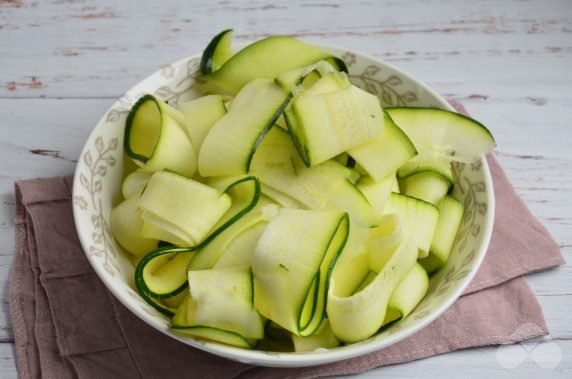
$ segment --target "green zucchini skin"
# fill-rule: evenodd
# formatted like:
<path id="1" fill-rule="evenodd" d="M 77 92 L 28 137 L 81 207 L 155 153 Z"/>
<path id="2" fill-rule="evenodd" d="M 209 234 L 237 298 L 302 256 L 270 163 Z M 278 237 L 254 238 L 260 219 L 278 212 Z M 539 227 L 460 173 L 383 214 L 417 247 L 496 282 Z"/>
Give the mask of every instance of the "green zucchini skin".
<path id="1" fill-rule="evenodd" d="M 264 39 L 254 42 L 230 57 L 218 70 L 211 72 L 206 78 L 222 91 L 235 95 L 243 86 L 256 78 L 274 79 L 280 73 L 293 69 L 306 66 L 320 61 L 333 58 L 332 53 L 289 36 L 275 35 Z M 333 64 L 343 69 L 347 69 L 344 63 L 334 59 Z M 252 65 L 253 59 L 260 64 Z"/>
<path id="2" fill-rule="evenodd" d="M 186 279 L 170 291 L 166 293 L 157 293 L 151 290 L 145 281 L 143 273 L 146 267 L 152 260 L 167 254 L 185 254 L 198 252 L 226 229 L 254 208 L 260 199 L 261 193 L 261 187 L 258 178 L 254 176 L 247 176 L 234 182 L 228 186 L 224 192 L 228 192 L 231 188 L 241 183 L 252 181 L 254 185 L 254 192 L 252 201 L 244 208 L 238 212 L 215 230 L 202 242 L 196 246 L 186 247 L 177 247 L 172 245 L 160 247 L 150 252 L 142 258 L 136 267 L 134 276 L 136 287 L 144 300 L 160 312 L 171 317 L 174 313 L 169 309 L 157 303 L 156 300 L 166 299 L 175 296 L 188 287 Z"/>
<path id="3" fill-rule="evenodd" d="M 431 154 L 442 157 L 451 161 L 458 161 L 466 163 L 471 163 L 493 150 L 496 146 L 496 142 L 491 132 L 483 124 L 472 118 L 449 110 L 427 107 L 388 107 L 384 109 L 395 122 L 408 136 L 414 144 L 420 155 Z"/>
<path id="4" fill-rule="evenodd" d="M 210 74 L 223 64 L 225 62 L 216 62 L 216 54 L 221 47 L 221 44 L 229 43 L 233 33 L 233 29 L 226 29 L 215 36 L 210 42 L 205 49 L 201 58 L 200 65 L 200 70 L 201 74 L 206 75 Z M 228 46 L 224 46 L 221 48 L 226 48 Z M 230 57 L 226 57 L 227 59 Z"/>
<path id="5" fill-rule="evenodd" d="M 134 119 L 138 109 L 143 104 L 148 101 L 152 101 L 156 106 L 159 112 L 161 113 L 161 109 L 156 99 L 153 95 L 147 94 L 138 99 L 138 100 L 133 106 L 128 114 L 126 121 L 126 125 L 124 133 L 124 150 L 128 156 L 143 163 L 147 162 L 149 158 L 145 156 L 136 153 L 132 151 L 130 144 L 130 137 Z"/>

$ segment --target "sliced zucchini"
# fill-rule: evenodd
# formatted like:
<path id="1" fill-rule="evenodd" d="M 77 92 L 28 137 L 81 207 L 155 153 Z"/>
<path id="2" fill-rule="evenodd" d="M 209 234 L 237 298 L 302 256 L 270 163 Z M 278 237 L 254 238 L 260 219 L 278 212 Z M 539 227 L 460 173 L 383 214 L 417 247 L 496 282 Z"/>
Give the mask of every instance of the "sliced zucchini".
<path id="1" fill-rule="evenodd" d="M 383 324 L 384 325 L 398 321 L 408 316 L 422 300 L 428 291 L 429 285 L 429 278 L 427 273 L 419 263 L 415 263 L 413 267 L 409 272 L 399 283 L 392 292 L 388 303 L 388 307 Z"/>
<path id="2" fill-rule="evenodd" d="M 142 293 L 146 293 L 150 297 L 157 299 L 162 299 L 172 297 L 178 294 L 187 287 L 186 278 L 187 266 L 196 253 L 192 248 L 180 248 L 169 246 L 158 249 L 144 257 L 137 267 L 142 269 L 136 275 L 136 279 Z"/>
<path id="3" fill-rule="evenodd" d="M 200 244 L 189 247 L 167 246 L 159 248 L 144 256 L 137 266 L 135 272 L 135 282 L 139 291 L 150 304 L 154 305 L 156 299 L 174 296 L 187 287 L 187 271 L 197 252 L 204 248 L 254 209 L 260 198 L 260 185 L 257 178 L 249 176 L 242 178 L 235 179 L 222 190 L 213 190 L 233 198 L 234 205 L 217 223 L 214 227 L 214 231 L 207 236 Z M 187 258 L 179 257 L 176 262 L 171 262 L 172 257 L 185 254 Z M 208 260 L 201 257 L 202 262 Z M 162 265 L 169 265 L 164 269 Z M 247 198 L 251 201 L 242 201 Z M 186 259 L 186 263 L 182 262 Z"/>
<path id="4" fill-rule="evenodd" d="M 325 349 L 334 348 L 340 346 L 341 342 L 337 339 L 333 333 L 328 319 L 327 318 L 313 335 L 305 337 L 295 335 L 292 335 L 292 340 L 295 352 L 308 352 L 320 349 Z"/>
<path id="5" fill-rule="evenodd" d="M 112 209 L 110 216 L 110 226 L 112 234 L 120 245 L 126 250 L 132 254 L 139 256 L 146 254 L 157 247 L 158 240 L 145 238 L 141 235 L 140 231 L 143 223 L 137 212 L 140 196 L 136 193 L 122 202 Z"/>
<path id="6" fill-rule="evenodd" d="M 278 87 L 272 80 L 260 79 L 253 81 L 246 85 L 234 99 L 228 113 L 218 120 L 206 136 L 200 149 L 198 163 L 199 172 L 203 177 L 214 176 L 244 174 L 248 172 L 255 151 L 267 132 L 273 125 L 291 99 L 291 94 Z"/>
<path id="7" fill-rule="evenodd" d="M 272 219 L 257 244 L 252 267 L 254 277 L 255 305 L 261 314 L 294 334 L 301 336 L 311 336 L 320 326 L 325 316 L 326 300 L 331 272 L 337 258 L 343 249 L 347 239 L 349 230 L 349 219 L 346 213 L 331 211 L 317 211 L 286 209 L 282 208 L 276 217 Z"/>
<path id="8" fill-rule="evenodd" d="M 469 117 L 446 110 L 434 108 L 404 108 L 396 107 L 385 109 L 398 126 L 407 134 L 420 154 L 435 154 L 452 160 L 469 163 L 473 162 L 491 151 L 496 147 L 496 143 L 491 133 L 484 125 Z"/>
<path id="9" fill-rule="evenodd" d="M 142 220 L 158 228 L 166 231 L 185 242 L 187 246 L 194 246 L 203 241 L 215 225 L 223 216 L 231 206 L 231 199 L 228 195 L 196 181 L 171 172 L 162 171 L 154 174 L 151 178 L 139 202 Z"/>
<path id="10" fill-rule="evenodd" d="M 207 95 L 181 104 L 180 109 L 185 119 L 185 129 L 189 138 L 193 144 L 194 148 L 199 151 L 206 136 L 215 123 L 226 114 L 226 108 L 223 100 L 220 95 Z"/>
<path id="11" fill-rule="evenodd" d="M 335 59 L 331 53 L 288 36 L 272 36 L 253 43 L 238 52 L 229 59 L 217 70 L 207 77 L 209 81 L 230 94 L 236 94 L 245 85 L 256 79 L 273 79 L 279 74 L 294 69 L 307 66 L 322 60 L 327 59 L 344 71 L 348 70 L 340 59 Z"/>
<path id="12" fill-rule="evenodd" d="M 182 126 L 184 118 L 180 112 L 152 95 L 144 95 L 133 106 L 127 117 L 124 139 L 124 148 L 126 153 L 140 166 L 149 171 L 158 171 L 167 169 L 189 177 L 193 175 L 197 167 L 197 154 L 191 142 L 187 136 Z"/>
<path id="13" fill-rule="evenodd" d="M 240 334 L 207 326 L 186 326 L 172 325 L 170 329 L 182 335 L 186 335 L 210 341 L 213 341 L 236 347 L 248 349 L 252 349 L 256 346 L 256 342 L 252 340 L 244 338 Z"/>
<path id="14" fill-rule="evenodd" d="M 299 202 L 290 196 L 269 186 L 264 183 L 261 183 L 262 193 L 268 197 L 281 206 L 285 208 L 304 209 L 305 207 Z"/>
<path id="15" fill-rule="evenodd" d="M 192 271 L 188 271 L 188 279 L 190 294 L 187 300 L 183 302 L 172 319 L 172 328 L 184 329 L 186 333 L 194 335 L 196 327 L 209 328 L 237 334 L 246 340 L 253 339 L 262 339 L 264 334 L 264 324 L 262 319 L 252 303 L 254 297 L 251 270 L 249 266 L 238 266 L 234 267 Z M 218 334 L 211 334 L 208 338 L 213 339 Z M 220 342 L 228 343 L 227 338 Z"/>
<path id="16" fill-rule="evenodd" d="M 439 218 L 433 239 L 431 245 L 430 253 L 428 257 L 419 261 L 426 270 L 430 274 L 443 266 L 447 261 L 461 224 L 464 212 L 464 208 L 462 204 L 451 196 L 447 194 L 438 205 L 440 213 Z"/>
<path id="17" fill-rule="evenodd" d="M 391 174 L 376 182 L 371 176 L 363 176 L 357 181 L 356 186 L 366 198 L 371 206 L 373 215 L 373 220 L 372 225 L 380 225 L 382 215 L 386 204 L 391 193 L 397 185 L 397 180 L 395 175 Z"/>
<path id="18" fill-rule="evenodd" d="M 429 171 L 425 172 L 421 172 L 399 180 L 399 186 L 402 194 L 421 199 L 434 205 L 437 205 L 450 190 L 451 182 L 446 178 L 438 173 Z"/>
<path id="19" fill-rule="evenodd" d="M 452 185 L 454 181 L 451 168 L 451 161 L 445 157 L 441 157 L 433 155 L 425 154 L 423 155 L 418 155 L 414 157 L 400 167 L 399 168 L 396 175 L 398 179 L 403 179 L 421 172 L 434 172 L 446 178 L 450 183 Z"/>
<path id="20" fill-rule="evenodd" d="M 151 171 L 147 171 L 143 169 L 137 169 L 126 176 L 122 183 L 121 190 L 123 198 L 126 199 L 130 198 L 136 194 L 141 195 L 143 191 L 149 180 L 154 173 Z"/>
<path id="21" fill-rule="evenodd" d="M 291 140 L 286 132 L 277 128 L 270 131 L 253 158 L 252 171 L 266 186 L 289 196 L 306 208 L 320 210 L 338 210 L 347 211 L 351 218 L 363 224 L 371 225 L 373 218 L 372 208 L 363 194 L 350 180 L 352 170 L 333 160 L 326 161 L 319 165 L 309 168 L 304 166 L 293 145 Z"/>
<path id="22" fill-rule="evenodd" d="M 347 343 L 356 342 L 367 338 L 377 332 L 382 325 L 384 320 L 388 302 L 391 294 L 396 285 L 401 281 L 414 265 L 417 257 L 417 249 L 406 240 L 402 240 L 397 249 L 385 252 L 389 257 L 380 271 L 373 275 L 373 279 L 359 291 L 348 297 L 342 295 L 337 292 L 335 279 L 332 281 L 328 295 L 327 312 L 333 333 L 340 340 Z"/>
<path id="23" fill-rule="evenodd" d="M 251 265 L 256 245 L 260 237 L 269 223 L 265 220 L 255 224 L 244 230 L 233 238 L 225 248 L 216 262 L 213 267 L 216 268 L 241 266 L 242 265 Z M 275 205 L 266 205 L 272 207 Z"/>
<path id="24" fill-rule="evenodd" d="M 405 221 L 396 214 L 391 213 L 383 215 L 379 226 L 370 229 L 369 237 L 367 243 L 369 254 L 369 269 L 375 273 L 378 273 L 391 257 L 390 251 L 391 252 L 397 249 L 404 239 L 403 225 Z M 365 278 L 366 283 L 361 284 L 368 284 L 367 278 Z"/>
<path id="25" fill-rule="evenodd" d="M 235 214 L 241 209 L 246 208 L 251 202 L 256 201 L 257 203 L 253 209 L 224 230 L 215 238 L 205 245 L 189 265 L 188 270 L 200 270 L 224 266 L 224 261 L 241 260 L 251 261 L 248 257 L 252 255 L 254 250 L 254 246 L 250 250 L 236 251 L 237 244 L 241 244 L 237 240 L 245 237 L 244 234 L 255 228 L 260 225 L 265 225 L 278 211 L 278 207 L 267 200 L 261 200 L 252 198 L 246 201 L 236 202 L 228 213 Z M 234 254 L 234 257 L 227 257 L 219 266 L 218 261 L 228 254 Z M 248 237 L 246 242 L 252 242 L 252 246 L 256 244 L 257 240 L 252 241 Z M 250 185 L 247 181 L 244 185 Z M 248 248 L 248 245 L 243 247 Z"/>
<path id="26" fill-rule="evenodd" d="M 295 122 L 291 123 L 291 117 L 290 113 L 285 113 L 290 132 L 296 142 L 295 144 L 302 158 L 308 166 L 314 166 L 336 156 L 345 151 L 368 141 L 380 133 L 383 126 L 383 117 L 378 98 L 354 86 L 340 90 L 312 95 L 299 96 L 292 104 L 292 112 Z"/>
<path id="27" fill-rule="evenodd" d="M 384 113 L 383 129 L 375 138 L 365 143 L 350 149 L 347 152 L 372 178 L 378 181 L 390 174 L 392 174 L 401 166 L 418 153 L 411 141 L 386 113 Z"/>
<path id="28" fill-rule="evenodd" d="M 419 258 L 424 258 L 428 255 L 436 228 L 439 216 L 439 212 L 438 208 L 431 204 L 422 200 L 412 197 L 392 192 L 386 205 L 384 211 L 385 215 L 393 213 L 397 215 L 401 218 L 404 230 L 405 238 L 412 241 L 419 251 Z"/>
<path id="29" fill-rule="evenodd" d="M 298 68 L 281 73 L 275 77 L 276 84 L 289 91 L 294 91 L 297 86 L 301 86 L 303 90 L 311 86 L 321 78 L 330 73 L 336 72 L 336 68 L 326 61 L 322 60 L 309 66 Z"/>
<path id="30" fill-rule="evenodd" d="M 200 71 L 203 75 L 207 75 L 219 69 L 232 55 L 231 41 L 232 41 L 233 29 L 228 29 L 221 32 L 214 37 L 207 46 L 203 53 L 200 63 Z"/>

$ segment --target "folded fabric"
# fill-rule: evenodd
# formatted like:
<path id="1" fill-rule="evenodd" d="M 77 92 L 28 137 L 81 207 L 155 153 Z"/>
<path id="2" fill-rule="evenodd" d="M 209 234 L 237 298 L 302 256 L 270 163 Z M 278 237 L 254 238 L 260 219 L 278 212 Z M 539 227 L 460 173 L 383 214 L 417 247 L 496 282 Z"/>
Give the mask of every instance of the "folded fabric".
<path id="1" fill-rule="evenodd" d="M 16 251 L 10 283 L 10 306 L 15 338 L 17 368 L 22 378 L 99 378 L 132 378 L 195 377 L 199 378 L 270 377 L 308 378 L 357 373 L 384 365 L 405 362 L 468 347 L 510 343 L 547 334 L 548 330 L 540 306 L 522 275 L 563 264 L 564 260 L 557 245 L 546 230 L 531 214 L 517 195 L 494 157 L 489 155 L 488 160 L 492 172 L 496 201 L 495 225 L 488 253 L 477 275 L 462 297 L 440 317 L 422 331 L 390 347 L 346 361 L 315 367 L 281 369 L 250 366 L 221 358 L 183 344 L 153 329 L 129 311 L 108 291 L 92 269 L 81 247 L 76 233 L 72 214 L 71 177 L 27 180 L 16 183 Z"/>

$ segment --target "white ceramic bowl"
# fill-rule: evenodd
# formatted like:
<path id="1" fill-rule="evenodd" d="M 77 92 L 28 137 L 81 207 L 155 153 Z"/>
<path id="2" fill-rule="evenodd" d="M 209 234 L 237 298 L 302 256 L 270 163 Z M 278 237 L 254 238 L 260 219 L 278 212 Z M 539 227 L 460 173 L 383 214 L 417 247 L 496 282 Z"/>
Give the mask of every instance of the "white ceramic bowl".
<path id="1" fill-rule="evenodd" d="M 152 93 L 174 105 L 199 95 L 194 86 L 198 71 L 199 54 L 165 66 L 140 82 L 118 99 L 97 124 L 86 142 L 76 169 L 73 190 L 75 224 L 83 247 L 93 267 L 107 288 L 129 309 L 148 324 L 169 336 L 187 344 L 214 354 L 245 363 L 268 366 L 287 367 L 318 365 L 363 355 L 396 343 L 424 328 L 454 303 L 475 275 L 485 255 L 492 231 L 494 211 L 494 195 L 489 169 L 484 158 L 470 165 L 454 164 L 455 196 L 465 204 L 465 213 L 458 237 L 447 265 L 432 278 L 429 293 L 413 313 L 402 322 L 364 341 L 337 348 L 304 353 L 282 353 L 247 350 L 191 338 L 184 338 L 170 331 L 169 320 L 146 303 L 137 293 L 133 279 L 134 268 L 123 250 L 113 239 L 109 225 L 110 211 L 119 199 L 124 156 L 122 152 L 124 127 L 127 113 L 136 100 L 143 94 Z M 379 96 L 383 105 L 416 106 L 429 106 L 452 109 L 446 101 L 425 85 L 399 69 L 380 60 L 360 53 L 324 46 L 347 61 L 353 83 Z"/>

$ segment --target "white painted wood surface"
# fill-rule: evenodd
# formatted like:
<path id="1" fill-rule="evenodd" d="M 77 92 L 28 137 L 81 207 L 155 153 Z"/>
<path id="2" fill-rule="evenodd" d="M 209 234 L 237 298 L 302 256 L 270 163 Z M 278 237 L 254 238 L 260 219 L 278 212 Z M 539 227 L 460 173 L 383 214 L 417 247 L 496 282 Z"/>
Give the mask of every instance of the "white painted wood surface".
<path id="1" fill-rule="evenodd" d="M 14 252 L 14 180 L 26 178 L 71 174 L 83 143 L 93 126 L 115 99 L 139 80 L 163 65 L 201 50 L 213 35 L 225 28 L 234 27 L 237 41 L 250 41 L 271 34 L 290 34 L 311 42 L 327 43 L 365 52 L 396 64 L 432 86 L 443 95 L 461 101 L 471 114 L 490 128 L 498 142 L 497 156 L 520 195 L 557 241 L 568 262 L 572 261 L 572 9 L 571 0 L 479 0 L 465 1 L 443 0 L 386 1 L 294 0 L 272 3 L 260 1 L 84 1 L 64 0 L 48 1 L 0 0 L 0 149 L 3 154 L 0 167 L 0 378 L 18 377 L 14 363 L 13 338 L 8 311 L 8 276 Z M 529 281 L 543 308 L 552 339 L 563 355 L 556 365 L 542 366 L 530 359 L 515 369 L 506 369 L 497 361 L 496 347 L 466 350 L 364 373 L 363 377 L 392 376 L 438 378 L 445 376 L 482 377 L 572 377 L 572 263 L 560 268 L 529 276 Z"/>

